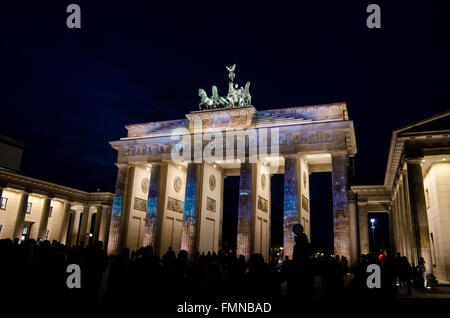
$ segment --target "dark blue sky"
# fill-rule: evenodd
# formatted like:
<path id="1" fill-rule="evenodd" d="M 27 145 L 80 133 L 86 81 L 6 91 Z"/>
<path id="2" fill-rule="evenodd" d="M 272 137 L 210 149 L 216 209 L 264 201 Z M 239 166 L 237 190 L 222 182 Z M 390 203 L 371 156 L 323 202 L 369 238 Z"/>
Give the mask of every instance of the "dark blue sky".
<path id="1" fill-rule="evenodd" d="M 373 1 L 296 1 L 292 4 L 276 3 L 266 5 L 225 2 L 221 5 L 187 2 L 156 5 L 149 1 L 127 1 L 117 5 L 110 1 L 7 1 L 0 3 L 0 96 L 1 118 L 0 133 L 24 141 L 25 149 L 22 170 L 29 175 L 87 190 L 113 190 L 116 172 L 114 165 L 116 153 L 107 142 L 125 136 L 124 124 L 182 118 L 185 114 L 198 108 L 197 90 L 201 87 L 208 90 L 215 83 L 222 92 L 226 90 L 227 74 L 223 65 L 237 63 L 236 81 L 240 83 L 250 80 L 254 106 L 259 110 L 345 101 L 355 125 L 358 150 L 355 162 L 358 183 L 382 183 L 392 129 L 447 110 L 450 98 L 450 5 L 448 1 L 374 1 L 381 6 L 382 29 L 367 29 L 366 24 L 366 6 Z M 66 6 L 71 3 L 80 4 L 82 17 L 82 29 L 67 29 L 66 24 Z"/>

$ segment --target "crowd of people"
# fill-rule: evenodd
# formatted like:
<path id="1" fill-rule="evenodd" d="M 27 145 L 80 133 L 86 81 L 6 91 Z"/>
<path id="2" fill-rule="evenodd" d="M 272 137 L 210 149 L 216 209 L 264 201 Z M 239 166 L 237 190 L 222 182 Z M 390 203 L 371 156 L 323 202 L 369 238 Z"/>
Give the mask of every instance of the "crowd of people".
<path id="1" fill-rule="evenodd" d="M 34 297 L 41 295 L 55 299 L 70 297 L 95 301 L 121 302 L 128 299 L 135 301 L 157 301 L 167 296 L 173 297 L 190 295 L 199 297 L 240 296 L 299 297 L 302 299 L 352 297 L 396 297 L 398 284 L 405 285 L 411 294 L 411 280 L 415 277 L 423 277 L 424 267 L 414 272 L 406 257 L 398 255 L 395 257 L 389 252 L 382 257 L 372 254 L 362 255 L 358 266 L 350 267 L 345 257 L 320 254 L 314 254 L 305 235 L 297 237 L 292 259 L 285 258 L 281 263 L 276 260 L 267 263 L 261 254 L 254 254 L 248 259 L 221 250 L 217 253 L 196 253 L 190 257 L 186 251 L 182 250 L 177 254 L 170 248 L 161 259 L 154 251 L 152 246 L 143 247 L 134 252 L 125 247 L 118 256 L 108 257 L 101 242 L 96 242 L 90 245 L 69 247 L 54 241 L 37 242 L 31 239 L 22 242 L 6 239 L 0 240 L 0 273 L 4 276 L 2 290 L 19 297 L 25 293 Z M 381 269 L 382 289 L 368 289 L 366 282 L 368 275 L 366 271 L 368 264 L 379 264 Z M 66 284 L 68 274 L 66 270 L 69 264 L 78 264 L 81 269 L 81 289 L 69 289 Z"/>

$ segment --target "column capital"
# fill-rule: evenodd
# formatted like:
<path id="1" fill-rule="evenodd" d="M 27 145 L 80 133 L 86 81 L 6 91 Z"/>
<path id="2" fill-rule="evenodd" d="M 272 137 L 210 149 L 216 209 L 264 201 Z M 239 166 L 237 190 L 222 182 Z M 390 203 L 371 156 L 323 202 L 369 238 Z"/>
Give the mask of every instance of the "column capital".
<path id="1" fill-rule="evenodd" d="M 409 164 L 420 164 L 422 162 L 423 158 L 424 157 L 409 157 L 405 158 L 406 163 Z"/>
<path id="2" fill-rule="evenodd" d="M 368 203 L 368 198 L 359 198 L 358 196 L 357 203 L 359 205 L 367 205 Z"/>

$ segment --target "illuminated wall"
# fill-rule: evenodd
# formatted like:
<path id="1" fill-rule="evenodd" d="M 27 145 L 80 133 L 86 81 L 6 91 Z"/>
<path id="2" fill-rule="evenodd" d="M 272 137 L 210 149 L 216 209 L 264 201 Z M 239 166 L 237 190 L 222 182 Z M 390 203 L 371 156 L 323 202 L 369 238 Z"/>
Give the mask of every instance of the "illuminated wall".
<path id="1" fill-rule="evenodd" d="M 424 178 L 424 183 L 429 230 L 431 239 L 431 248 L 433 268 L 433 272 L 437 279 L 446 281 L 450 281 L 450 230 L 450 206 L 449 202 L 450 198 L 450 163 L 436 163 L 431 166 Z"/>

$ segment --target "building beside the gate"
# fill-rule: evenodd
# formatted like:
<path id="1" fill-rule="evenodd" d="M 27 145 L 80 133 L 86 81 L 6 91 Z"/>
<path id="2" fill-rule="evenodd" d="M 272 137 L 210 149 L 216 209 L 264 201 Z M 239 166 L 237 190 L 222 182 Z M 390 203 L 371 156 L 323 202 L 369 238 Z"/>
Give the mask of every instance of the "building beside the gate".
<path id="1" fill-rule="evenodd" d="M 351 193 L 357 212 L 359 223 L 360 253 L 367 253 L 369 249 L 369 241 L 367 213 L 380 212 L 389 213 L 390 239 L 391 249 L 407 257 L 416 267 L 420 256 L 424 258 L 427 271 L 434 274 L 438 280 L 450 281 L 450 112 L 445 112 L 410 125 L 394 130 L 391 139 L 384 185 L 376 186 L 351 186 Z"/>
<path id="2" fill-rule="evenodd" d="M 107 244 L 113 194 L 108 192 L 87 192 L 26 176 L 18 172 L 22 156 L 23 144 L 8 137 L 0 136 L 1 161 L 0 172 L 0 239 L 11 238 L 43 240 L 47 239 L 51 241 L 55 240 L 71 246 L 95 240 L 100 240 Z"/>

